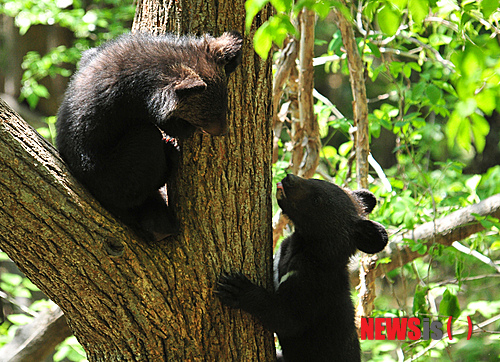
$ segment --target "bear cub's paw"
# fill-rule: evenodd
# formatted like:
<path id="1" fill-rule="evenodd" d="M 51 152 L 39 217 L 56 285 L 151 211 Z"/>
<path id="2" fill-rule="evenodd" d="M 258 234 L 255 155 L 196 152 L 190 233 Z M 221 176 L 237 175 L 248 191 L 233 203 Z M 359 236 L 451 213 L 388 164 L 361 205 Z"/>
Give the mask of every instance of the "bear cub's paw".
<path id="1" fill-rule="evenodd" d="M 222 303 L 230 307 L 244 309 L 254 302 L 257 296 L 260 292 L 260 288 L 251 282 L 246 276 L 241 273 L 238 273 L 233 275 L 225 274 L 221 277 L 214 292 L 220 299 Z"/>

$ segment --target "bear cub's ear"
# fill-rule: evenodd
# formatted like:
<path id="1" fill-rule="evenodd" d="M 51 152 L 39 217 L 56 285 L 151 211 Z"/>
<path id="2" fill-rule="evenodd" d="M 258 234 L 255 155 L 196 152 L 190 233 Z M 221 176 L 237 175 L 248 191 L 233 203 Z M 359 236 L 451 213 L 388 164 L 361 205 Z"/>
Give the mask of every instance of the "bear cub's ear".
<path id="1" fill-rule="evenodd" d="M 367 253 L 372 254 L 382 251 L 388 243 L 388 236 L 384 227 L 379 223 L 369 220 L 362 219 L 357 221 L 355 227 L 354 238 L 357 248 L 362 251 Z M 353 194 L 357 199 L 361 205 L 363 214 L 365 215 L 369 214 L 375 207 L 377 203 L 376 197 L 369 190 L 359 190 L 353 191 Z"/>
<path id="2" fill-rule="evenodd" d="M 387 244 L 388 240 L 388 235 L 385 229 L 382 225 L 377 222 L 365 219 L 363 219 L 356 222 L 355 229 L 353 237 L 355 241 L 357 248 L 362 251 L 366 253 L 373 254 L 379 252 L 383 250 Z"/>
<path id="3" fill-rule="evenodd" d="M 178 80 L 174 82 L 174 89 L 176 92 L 197 91 L 201 91 L 206 89 L 207 85 L 197 73 L 192 69 L 184 65 L 180 65 L 176 70 L 178 74 Z"/>
<path id="4" fill-rule="evenodd" d="M 352 192 L 356 198 L 360 201 L 362 207 L 365 214 L 369 214 L 375 207 L 377 203 L 376 196 L 375 198 L 374 194 L 367 190 L 363 189 L 359 190 L 357 190 Z"/>
<path id="5" fill-rule="evenodd" d="M 224 65 L 226 74 L 227 75 L 234 71 L 241 61 L 241 50 L 243 42 L 243 39 L 240 33 L 235 31 L 223 33 L 220 37 L 214 39 L 210 42 L 209 47 L 210 52 L 214 57 L 218 63 Z"/>

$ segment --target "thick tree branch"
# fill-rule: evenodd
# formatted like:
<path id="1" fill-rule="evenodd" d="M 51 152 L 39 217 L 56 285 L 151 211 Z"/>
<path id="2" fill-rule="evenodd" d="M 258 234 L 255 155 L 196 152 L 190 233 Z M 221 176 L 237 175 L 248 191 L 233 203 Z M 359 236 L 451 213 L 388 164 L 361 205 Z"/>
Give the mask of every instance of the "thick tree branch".
<path id="1" fill-rule="evenodd" d="M 90 341 L 101 345 L 103 349 L 115 350 L 121 346 L 129 351 L 129 358 L 134 355 L 144 353 L 144 348 L 155 350 L 154 346 L 147 343 L 148 338 L 140 331 L 145 327 L 152 332 L 151 327 L 142 317 L 142 322 L 132 324 L 131 320 L 141 320 L 141 310 L 162 310 L 167 302 L 152 284 L 148 270 L 157 270 L 151 263 L 153 259 L 142 258 L 143 242 L 138 242 L 132 233 L 119 223 L 90 196 L 73 178 L 59 157 L 56 150 L 0 100 L 0 246 L 27 276 L 50 298 L 59 305 L 68 318 L 68 322 L 87 351 L 91 350 Z M 148 296 L 136 294 L 137 289 L 124 285 L 127 281 L 133 285 L 137 283 L 150 286 Z M 151 338 L 149 343 L 156 344 L 157 338 Z M 128 314 L 119 314 L 120 310 L 128 310 Z"/>
<path id="2" fill-rule="evenodd" d="M 421 225 L 410 231 L 393 236 L 392 239 L 384 251 L 370 258 L 370 272 L 375 278 L 428 254 L 421 254 L 417 251 L 413 251 L 405 245 L 405 240 L 409 239 L 424 243 L 428 249 L 437 244 L 447 246 L 451 246 L 454 241 L 462 240 L 476 233 L 484 230 L 484 228 L 477 220 L 473 214 L 484 216 L 491 216 L 496 218 L 500 218 L 500 194 L 496 194 L 478 203 L 463 208 L 433 222 L 429 222 Z M 386 257 L 392 259 L 389 263 L 376 266 L 376 261 Z M 353 270 L 351 282 L 356 285 L 357 279 L 356 272 Z"/>

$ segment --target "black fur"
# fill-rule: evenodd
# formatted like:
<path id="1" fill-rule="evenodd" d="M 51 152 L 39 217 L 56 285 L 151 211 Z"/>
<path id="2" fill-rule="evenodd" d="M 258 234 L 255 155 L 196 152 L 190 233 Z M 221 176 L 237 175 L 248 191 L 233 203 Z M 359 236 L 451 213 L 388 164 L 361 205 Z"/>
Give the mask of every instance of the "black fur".
<path id="1" fill-rule="evenodd" d="M 295 232 L 283 241 L 275 259 L 275 291 L 271 292 L 252 283 L 244 274 L 224 275 L 218 284 L 216 293 L 226 305 L 245 310 L 259 319 L 270 330 L 277 334 L 282 348 L 284 361 L 310 362 L 331 361 L 351 362 L 360 361 L 360 348 L 354 322 L 354 309 L 351 299 L 347 266 L 349 259 L 358 249 L 371 253 L 381 251 L 387 243 L 389 237 L 381 224 L 366 219 L 365 215 L 372 211 L 376 203 L 374 195 L 366 190 L 348 192 L 329 182 L 311 179 L 307 180 L 289 174 L 278 187 L 278 202 L 283 211 L 294 222 Z"/>
<path id="2" fill-rule="evenodd" d="M 58 113 L 56 143 L 61 155 L 73 173 L 104 206 L 127 223 L 144 231 L 148 238 L 158 239 L 177 232 L 177 225 L 171 208 L 167 207 L 165 192 L 159 191 L 171 179 L 177 164 L 178 148 L 174 142 L 164 138 L 160 129 L 169 136 L 181 139 L 189 137 L 198 129 L 214 135 L 221 135 L 227 132 L 227 78 L 240 62 L 242 38 L 238 32 L 228 32 L 217 38 L 207 35 L 200 37 L 153 36 L 144 34 L 124 35 L 97 48 L 86 51 L 82 57 L 79 70 L 72 79 Z"/>

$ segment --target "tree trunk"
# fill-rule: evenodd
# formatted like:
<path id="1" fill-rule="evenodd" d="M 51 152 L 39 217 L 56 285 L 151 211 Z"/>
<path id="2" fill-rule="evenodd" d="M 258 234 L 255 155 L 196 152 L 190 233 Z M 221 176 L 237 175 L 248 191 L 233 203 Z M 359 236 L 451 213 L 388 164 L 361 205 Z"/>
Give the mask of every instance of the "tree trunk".
<path id="1" fill-rule="evenodd" d="M 32 281 L 60 306 L 76 336 L 85 349 L 90 361 L 264 361 L 274 359 L 273 337 L 253 319 L 244 313 L 223 308 L 211 291 L 223 271 L 242 271 L 260 284 L 271 288 L 272 240 L 271 213 L 271 66 L 254 54 L 251 44 L 252 31 L 245 39 L 242 64 L 231 77 L 229 84 L 229 135 L 222 137 L 196 135 L 182 144 L 182 160 L 177 179 L 177 213 L 181 223 L 181 234 L 175 239 L 151 244 L 139 239 L 98 204 L 71 176 L 55 150 L 0 101 L 0 246 Z M 226 30 L 244 30 L 244 1 L 208 1 L 171 2 L 139 1 L 134 28 L 161 34 L 166 30 L 219 35 Z"/>

